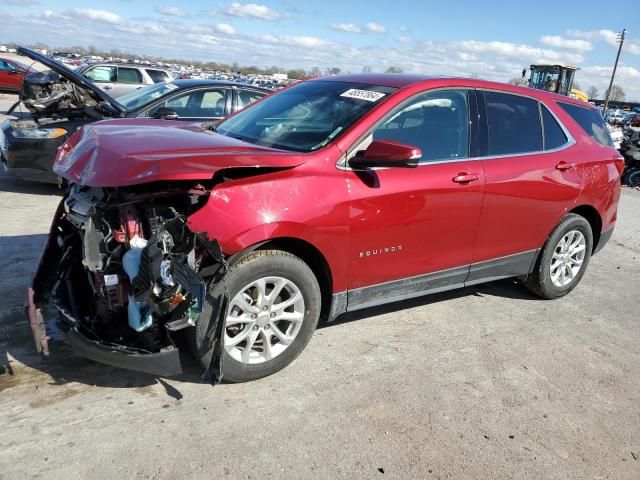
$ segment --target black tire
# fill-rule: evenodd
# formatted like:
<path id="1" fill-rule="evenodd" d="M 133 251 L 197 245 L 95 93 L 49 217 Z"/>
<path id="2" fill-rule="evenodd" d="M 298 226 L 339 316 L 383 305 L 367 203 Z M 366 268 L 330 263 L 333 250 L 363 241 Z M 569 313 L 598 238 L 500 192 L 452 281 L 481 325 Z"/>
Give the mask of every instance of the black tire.
<path id="1" fill-rule="evenodd" d="M 224 283 L 231 301 L 240 290 L 248 284 L 266 276 L 280 276 L 293 282 L 299 289 L 304 301 L 304 318 L 298 334 L 289 346 L 281 353 L 270 360 L 256 364 L 247 364 L 234 359 L 223 349 L 223 382 L 236 383 L 251 381 L 274 374 L 288 365 L 301 353 L 313 335 L 319 319 L 321 307 L 321 294 L 317 279 L 313 272 L 303 260 L 287 252 L 276 250 L 259 250 L 249 254 L 230 267 L 225 276 Z M 209 366 L 213 351 L 202 351 L 203 341 L 209 326 L 212 309 L 211 305 L 205 305 L 202 314 L 195 327 L 191 329 L 191 346 L 198 362 L 205 368 Z M 214 298 L 224 287 L 220 284 L 210 286 Z"/>
<path id="2" fill-rule="evenodd" d="M 528 289 L 534 294 L 545 299 L 554 299 L 559 298 L 567 294 L 577 286 L 586 270 L 590 259 L 593 248 L 593 235 L 591 227 L 587 220 L 583 216 L 571 213 L 564 216 L 548 238 L 539 255 L 532 273 L 528 275 L 525 283 Z M 563 237 L 572 230 L 576 230 L 580 232 L 584 235 L 586 245 L 584 258 L 580 269 L 571 282 L 566 285 L 561 287 L 556 285 L 552 282 L 550 270 L 552 257 L 556 248 Z"/>
<path id="3" fill-rule="evenodd" d="M 630 187 L 640 187 L 640 168 L 636 168 L 630 171 L 629 171 L 627 175 L 626 174 L 625 184 Z"/>

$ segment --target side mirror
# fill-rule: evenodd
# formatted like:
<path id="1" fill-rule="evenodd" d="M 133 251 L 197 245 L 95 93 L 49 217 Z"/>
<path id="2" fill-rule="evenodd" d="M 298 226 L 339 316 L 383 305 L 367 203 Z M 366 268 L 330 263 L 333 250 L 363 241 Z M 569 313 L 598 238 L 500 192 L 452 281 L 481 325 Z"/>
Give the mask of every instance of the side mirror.
<path id="1" fill-rule="evenodd" d="M 350 167 L 358 169 L 378 167 L 417 167 L 422 156 L 422 152 L 420 148 L 411 146 L 397 142 L 388 140 L 378 140 L 372 142 L 367 149 L 359 152 L 349 160 Z"/>
<path id="2" fill-rule="evenodd" d="M 157 119 L 175 120 L 179 118 L 179 115 L 176 111 L 166 107 L 161 107 L 154 112 L 152 116 Z"/>

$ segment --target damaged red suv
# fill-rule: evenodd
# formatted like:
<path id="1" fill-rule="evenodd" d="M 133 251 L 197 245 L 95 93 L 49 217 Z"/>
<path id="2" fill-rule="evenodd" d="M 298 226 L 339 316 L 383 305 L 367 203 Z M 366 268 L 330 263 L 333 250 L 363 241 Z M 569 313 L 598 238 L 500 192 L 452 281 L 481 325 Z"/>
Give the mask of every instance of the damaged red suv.
<path id="1" fill-rule="evenodd" d="M 340 313 L 507 277 L 518 277 L 535 295 L 552 300 L 571 292 L 585 273 L 590 257 L 608 241 L 615 225 L 623 159 L 613 147 L 600 113 L 588 104 L 554 94 L 486 81 L 401 75 L 345 75 L 307 81 L 269 96 L 223 122 L 214 130 L 177 122 L 157 120 L 111 120 L 91 124 L 78 131 L 60 149 L 54 170 L 70 184 L 53 221 L 52 230 L 29 293 L 30 319 L 38 349 L 47 353 L 52 317 L 76 352 L 99 362 L 159 375 L 174 375 L 181 371 L 175 332 L 183 330 L 194 354 L 212 380 L 245 381 L 267 376 L 285 367 L 305 348 L 319 320 L 334 320 Z"/>

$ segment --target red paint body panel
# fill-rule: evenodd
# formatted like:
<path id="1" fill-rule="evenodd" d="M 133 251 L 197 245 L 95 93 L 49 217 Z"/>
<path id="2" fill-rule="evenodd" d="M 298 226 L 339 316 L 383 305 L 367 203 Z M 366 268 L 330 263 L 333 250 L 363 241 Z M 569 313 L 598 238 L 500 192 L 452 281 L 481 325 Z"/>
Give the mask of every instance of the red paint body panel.
<path id="1" fill-rule="evenodd" d="M 306 156 L 254 145 L 210 132 L 194 124 L 177 121 L 147 119 L 104 120 L 85 126 L 80 133 L 76 132 L 60 150 L 53 168 L 54 172 L 71 182 L 89 186 L 104 187 L 126 186 L 163 180 L 209 180 L 218 169 L 230 167 L 259 167 L 288 168 L 303 164 Z M 69 148 L 73 148 L 73 155 L 65 153 Z"/>
<path id="2" fill-rule="evenodd" d="M 0 56 L 0 61 L 5 62 L 12 65 L 16 69 L 12 72 L 0 69 L 0 89 L 5 90 L 18 91 L 21 89 L 24 78 L 30 72 L 8 59 L 2 58 Z"/>
<path id="3" fill-rule="evenodd" d="M 603 231 L 613 228 L 619 195 L 620 157 L 614 149 L 598 145 L 555 104 L 556 100 L 586 106 L 579 101 L 531 89 L 477 80 L 378 75 L 324 77 L 317 81 L 349 81 L 398 87 L 335 141 L 313 153 L 301 154 L 257 146 L 205 131 L 196 126 L 161 120 L 117 120 L 94 123 L 72 138 L 53 170 L 70 181 L 92 186 L 125 186 L 161 180 L 208 180 L 217 170 L 232 167 L 274 167 L 282 170 L 218 184 L 213 189 L 205 206 L 188 218 L 190 228 L 219 241 L 225 254 L 233 254 L 262 241 L 278 238 L 296 238 L 311 244 L 324 256 L 331 270 L 334 293 L 455 267 L 540 248 L 562 214 L 580 205 L 592 205 L 603 219 Z M 371 127 L 399 103 L 430 88 L 481 88 L 524 94 L 546 103 L 569 129 L 577 144 L 562 151 L 522 156 L 424 164 L 414 169 L 392 168 L 360 173 L 335 167 L 337 163 Z M 478 177 L 473 181 L 460 183 L 452 180 L 463 173 Z M 564 171 L 554 168 L 562 160 L 576 165 Z M 383 250 L 373 262 L 372 250 Z"/>

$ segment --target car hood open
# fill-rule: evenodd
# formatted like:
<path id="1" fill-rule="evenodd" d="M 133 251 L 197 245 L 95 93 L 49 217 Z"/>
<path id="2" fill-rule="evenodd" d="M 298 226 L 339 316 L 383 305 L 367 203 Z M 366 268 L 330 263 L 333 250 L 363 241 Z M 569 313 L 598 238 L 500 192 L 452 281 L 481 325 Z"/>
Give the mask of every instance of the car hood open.
<path id="1" fill-rule="evenodd" d="M 86 126 L 72 135 L 68 141 L 60 147 L 54 168 L 54 172 L 68 181 L 78 184 L 97 187 L 116 187 L 133 185 L 163 180 L 210 180 L 217 170 L 229 168 L 291 168 L 302 164 L 307 159 L 304 155 L 252 144 L 212 132 L 194 124 L 177 121 L 146 119 L 119 119 L 100 121 Z"/>
<path id="2" fill-rule="evenodd" d="M 89 80 L 60 63 L 48 57 L 28 48 L 20 47 L 17 51 L 18 54 L 25 56 L 42 64 L 83 90 L 98 103 L 103 102 L 107 104 L 116 112 L 121 113 L 127 111 L 124 107 L 114 99 Z"/>

